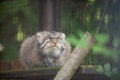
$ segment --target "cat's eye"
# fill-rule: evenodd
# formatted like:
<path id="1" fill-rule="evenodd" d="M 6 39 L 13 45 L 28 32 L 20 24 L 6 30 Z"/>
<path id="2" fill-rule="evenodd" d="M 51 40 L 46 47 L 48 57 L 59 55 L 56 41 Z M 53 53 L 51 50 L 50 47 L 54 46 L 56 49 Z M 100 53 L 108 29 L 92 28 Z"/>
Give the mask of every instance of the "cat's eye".
<path id="1" fill-rule="evenodd" d="M 41 34 L 36 34 L 37 39 L 38 38 L 41 38 Z"/>

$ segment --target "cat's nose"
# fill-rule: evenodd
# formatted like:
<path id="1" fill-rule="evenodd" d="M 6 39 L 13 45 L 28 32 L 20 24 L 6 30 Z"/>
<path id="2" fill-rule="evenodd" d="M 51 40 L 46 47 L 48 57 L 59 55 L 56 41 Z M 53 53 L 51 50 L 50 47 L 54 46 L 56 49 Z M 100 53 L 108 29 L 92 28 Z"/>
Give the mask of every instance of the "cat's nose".
<path id="1" fill-rule="evenodd" d="M 53 43 L 56 44 L 57 44 L 57 41 L 56 40 L 52 40 Z"/>

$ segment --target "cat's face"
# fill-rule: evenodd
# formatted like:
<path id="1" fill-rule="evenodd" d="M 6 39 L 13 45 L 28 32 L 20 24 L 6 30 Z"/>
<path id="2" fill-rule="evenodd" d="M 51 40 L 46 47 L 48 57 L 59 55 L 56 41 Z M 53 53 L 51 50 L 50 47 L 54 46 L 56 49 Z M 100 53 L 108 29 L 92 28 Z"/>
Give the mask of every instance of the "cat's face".
<path id="1" fill-rule="evenodd" d="M 36 35 L 36 39 L 39 46 L 40 51 L 43 55 L 47 55 L 55 57 L 57 57 L 61 55 L 65 48 L 65 34 L 60 32 L 50 31 L 52 32 L 44 31 L 42 32 L 38 32 Z"/>

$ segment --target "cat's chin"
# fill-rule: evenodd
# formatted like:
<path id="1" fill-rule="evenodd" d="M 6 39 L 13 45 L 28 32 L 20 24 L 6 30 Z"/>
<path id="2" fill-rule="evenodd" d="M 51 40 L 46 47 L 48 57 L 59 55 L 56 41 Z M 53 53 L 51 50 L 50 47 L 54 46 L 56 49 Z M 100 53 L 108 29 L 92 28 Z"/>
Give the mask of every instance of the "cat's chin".
<path id="1" fill-rule="evenodd" d="M 56 51 L 55 50 L 53 54 L 52 52 L 52 56 L 54 57 L 58 57 L 62 54 L 60 50 Z"/>
<path id="2" fill-rule="evenodd" d="M 47 49 L 43 51 L 44 55 L 47 55 L 53 57 L 59 57 L 62 53 L 61 54 L 61 49 L 59 49 L 56 47 L 48 49 Z"/>

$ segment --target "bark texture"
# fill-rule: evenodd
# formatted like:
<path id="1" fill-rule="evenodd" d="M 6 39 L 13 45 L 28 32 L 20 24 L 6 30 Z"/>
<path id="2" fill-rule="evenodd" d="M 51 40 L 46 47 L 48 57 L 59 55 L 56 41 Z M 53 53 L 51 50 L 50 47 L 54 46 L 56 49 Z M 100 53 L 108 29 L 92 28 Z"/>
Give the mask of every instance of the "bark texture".
<path id="1" fill-rule="evenodd" d="M 94 43 L 95 42 L 93 38 L 90 34 L 91 33 L 86 32 L 86 33 L 82 39 L 83 43 L 84 41 L 85 46 L 81 47 L 83 46 L 78 46 L 80 47 L 77 46 L 72 53 L 70 57 L 70 58 L 66 63 L 60 70 L 60 72 L 59 70 L 57 74 L 54 79 L 55 80 L 70 80 L 80 65 L 82 61 L 83 63 L 83 61 L 85 57 L 88 53 L 92 47 Z"/>

